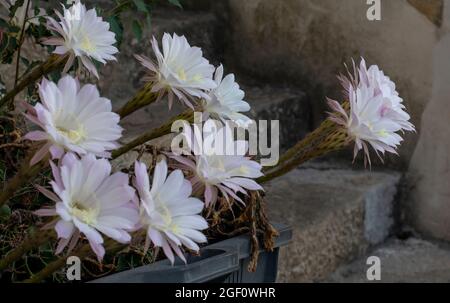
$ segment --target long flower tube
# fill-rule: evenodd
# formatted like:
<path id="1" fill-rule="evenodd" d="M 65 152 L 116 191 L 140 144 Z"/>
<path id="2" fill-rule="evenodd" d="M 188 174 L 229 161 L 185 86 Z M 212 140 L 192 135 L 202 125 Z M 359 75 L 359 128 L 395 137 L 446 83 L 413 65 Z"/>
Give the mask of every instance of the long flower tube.
<path id="1" fill-rule="evenodd" d="M 30 85 L 33 84 L 44 76 L 58 69 L 63 67 L 66 63 L 69 57 L 68 55 L 59 55 L 53 54 L 43 63 L 35 68 L 28 74 L 10 91 L 0 100 L 0 109 L 4 106 L 9 104 L 20 92 Z"/>
<path id="2" fill-rule="evenodd" d="M 128 116 L 138 110 L 157 101 L 158 97 L 158 93 L 152 92 L 153 83 L 146 83 L 144 87 L 139 90 L 134 97 L 130 100 L 120 109 L 117 112 L 122 119 Z"/>
<path id="3" fill-rule="evenodd" d="M 47 162 L 48 157 L 42 161 L 34 165 L 30 165 L 30 161 L 34 155 L 34 150 L 25 159 L 21 167 L 14 177 L 8 181 L 2 190 L 0 194 L 0 207 L 7 203 L 8 201 L 15 193 L 18 190 L 24 185 L 38 175 L 44 168 L 48 166 L 48 160 Z"/>
<path id="4" fill-rule="evenodd" d="M 265 176 L 257 179 L 257 183 L 264 183 L 274 179 L 287 173 L 304 163 L 312 159 L 323 156 L 331 152 L 343 149 L 350 145 L 351 141 L 346 131 L 346 129 L 332 121 L 326 120 L 315 130 L 289 150 L 281 157 L 278 165 L 265 172 Z"/>
<path id="5" fill-rule="evenodd" d="M 42 245 L 48 242 L 53 239 L 56 239 L 56 233 L 52 230 L 39 230 L 32 233 L 18 246 L 12 250 L 0 260 L 0 271 L 6 269 L 9 265 L 18 260 L 24 255 L 33 249 Z"/>
<path id="6" fill-rule="evenodd" d="M 112 160 L 126 153 L 134 148 L 146 143 L 151 140 L 159 138 L 163 136 L 171 133 L 172 124 L 178 120 L 182 120 L 190 122 L 193 122 L 194 118 L 194 112 L 190 109 L 174 117 L 159 127 L 151 130 L 138 137 L 132 141 L 116 150 L 112 152 Z"/>

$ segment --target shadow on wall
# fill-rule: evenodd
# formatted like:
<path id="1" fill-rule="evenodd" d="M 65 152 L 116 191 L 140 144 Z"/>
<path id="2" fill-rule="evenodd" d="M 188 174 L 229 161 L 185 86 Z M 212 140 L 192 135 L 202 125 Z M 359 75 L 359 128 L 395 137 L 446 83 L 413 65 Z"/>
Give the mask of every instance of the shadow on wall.
<path id="1" fill-rule="evenodd" d="M 230 34 L 232 41 L 229 45 L 227 59 L 237 68 L 266 81 L 291 83 L 305 90 L 313 99 L 316 125 L 323 119 L 326 95 L 342 101 L 341 89 L 335 75 L 345 71 L 343 63 L 351 64 L 351 58 L 358 59 L 363 55 L 369 64 L 377 64 L 395 81 L 415 124 L 420 132 L 421 116 L 427 103 L 431 96 L 432 82 L 433 50 L 437 42 L 437 31 L 442 13 L 442 1 L 417 1 L 411 0 L 381 1 L 381 21 L 368 21 L 367 16 L 368 6 L 365 1 L 339 0 L 285 0 L 281 1 L 263 0 L 228 0 Z M 406 168 L 417 142 L 418 136 L 414 134 L 409 134 L 400 150 L 401 162 L 397 157 L 387 160 L 388 164 L 397 168 Z M 414 35 L 410 34 L 413 29 Z"/>

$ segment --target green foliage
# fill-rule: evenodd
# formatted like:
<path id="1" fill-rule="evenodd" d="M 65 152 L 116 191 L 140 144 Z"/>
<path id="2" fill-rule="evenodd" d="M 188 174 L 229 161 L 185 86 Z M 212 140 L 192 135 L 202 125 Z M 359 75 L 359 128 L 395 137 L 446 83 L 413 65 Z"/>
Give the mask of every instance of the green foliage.
<path id="1" fill-rule="evenodd" d="M 179 7 L 182 8 L 182 6 L 179 0 L 168 0 L 169 4 L 170 2 L 171 4 Z"/>

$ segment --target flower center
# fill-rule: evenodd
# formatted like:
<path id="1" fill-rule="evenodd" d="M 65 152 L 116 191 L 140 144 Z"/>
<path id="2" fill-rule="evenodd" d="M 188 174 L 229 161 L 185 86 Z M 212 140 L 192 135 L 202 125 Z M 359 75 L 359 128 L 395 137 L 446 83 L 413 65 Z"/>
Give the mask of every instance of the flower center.
<path id="1" fill-rule="evenodd" d="M 69 130 L 62 127 L 57 127 L 58 132 L 65 137 L 69 139 L 72 143 L 76 144 L 85 139 L 86 135 L 86 134 L 83 127 L 81 126 L 76 130 Z"/>
<path id="2" fill-rule="evenodd" d="M 172 217 L 170 212 L 168 208 L 163 204 L 162 204 L 158 206 L 157 211 L 160 215 L 163 221 L 165 226 L 168 228 L 172 222 Z"/>
<path id="3" fill-rule="evenodd" d="M 99 214 L 99 210 L 95 208 L 87 208 L 83 206 L 78 202 L 75 202 L 72 207 L 70 213 L 71 211 L 71 214 L 84 223 L 88 225 L 94 225 L 97 221 L 97 217 Z"/>
<path id="4" fill-rule="evenodd" d="M 88 53 L 95 51 L 95 46 L 92 42 L 87 35 L 83 35 L 83 37 L 81 41 L 81 49 Z"/>
<path id="5" fill-rule="evenodd" d="M 177 73 L 178 77 L 183 81 L 186 81 L 187 79 L 187 77 L 184 69 L 182 68 L 180 68 Z"/>

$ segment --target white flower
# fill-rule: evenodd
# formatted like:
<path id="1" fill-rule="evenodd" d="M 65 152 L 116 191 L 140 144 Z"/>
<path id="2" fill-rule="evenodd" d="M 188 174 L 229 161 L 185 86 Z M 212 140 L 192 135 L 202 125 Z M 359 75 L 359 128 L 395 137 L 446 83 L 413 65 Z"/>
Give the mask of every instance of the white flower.
<path id="1" fill-rule="evenodd" d="M 212 78 L 214 71 L 214 67 L 203 57 L 201 49 L 197 47 L 191 47 L 184 36 L 170 35 L 165 33 L 162 40 L 162 52 L 160 51 L 158 43 L 153 36 L 152 47 L 157 60 L 156 64 L 150 59 L 146 57 L 137 55 L 136 56 L 143 66 L 150 70 L 150 76 L 145 79 L 154 83 L 152 90 L 154 92 L 159 92 L 159 99 L 163 97 L 165 93 L 168 93 L 169 103 L 169 109 L 172 106 L 174 95 L 190 107 L 194 107 L 189 100 L 193 97 L 204 98 L 210 98 L 206 92 L 216 87 L 216 84 Z"/>
<path id="2" fill-rule="evenodd" d="M 35 213 L 41 216 L 59 216 L 60 218 L 56 224 L 55 229 L 60 240 L 56 253 L 60 253 L 69 244 L 69 251 L 74 248 L 82 233 L 87 238 L 91 247 L 100 261 L 106 252 L 103 246 L 103 239 L 101 233 L 121 243 L 127 243 L 132 239 L 128 232 L 134 230 L 139 220 L 139 214 L 136 205 L 132 202 L 135 195 L 135 190 L 129 186 L 129 176 L 120 172 L 111 175 L 111 164 L 105 159 L 97 159 L 91 154 L 78 159 L 74 154 L 68 153 L 62 159 L 61 166 L 57 167 L 51 162 L 54 179 L 51 183 L 53 192 L 40 188 L 41 192 L 56 203 L 55 209 L 41 209 Z"/>
<path id="3" fill-rule="evenodd" d="M 248 146 L 247 141 L 234 141 L 232 129 L 228 127 L 223 127 L 206 137 L 201 149 L 198 140 L 194 125 L 194 131 L 185 128 L 185 134 L 187 142 L 191 142 L 194 154 L 186 157 L 177 155 L 169 156 L 179 162 L 181 168 L 191 171 L 193 176 L 191 182 L 195 192 L 199 191 L 203 192 L 206 206 L 213 204 L 217 201 L 219 191 L 228 201 L 230 196 L 242 203 L 244 203 L 237 193 L 247 194 L 247 190 L 255 191 L 264 189 L 253 179 L 263 176 L 261 171 L 262 166 L 258 163 L 245 156 Z M 200 154 L 195 150 L 201 150 Z"/>
<path id="4" fill-rule="evenodd" d="M 53 45 L 57 46 L 54 53 L 62 55 L 71 53 L 63 72 L 67 72 L 72 65 L 75 58 L 78 58 L 80 63 L 98 78 L 98 73 L 96 68 L 91 59 L 106 64 L 106 60 L 116 60 L 114 56 L 119 50 L 113 45 L 116 43 L 115 34 L 110 29 L 110 24 L 106 22 L 100 17 L 98 17 L 95 9 L 87 10 L 85 6 L 78 1 L 68 9 L 63 6 L 63 15 L 56 11 L 60 21 L 59 23 L 51 17 L 48 17 L 49 24 L 48 25 L 49 29 L 59 34 L 61 36 L 48 39 L 43 42 L 48 45 Z"/>
<path id="5" fill-rule="evenodd" d="M 95 85 L 85 85 L 80 89 L 78 81 L 70 76 L 64 76 L 57 85 L 44 79 L 39 87 L 40 98 L 42 103 L 37 103 L 26 115 L 30 120 L 42 128 L 42 131 L 32 131 L 24 137 L 34 141 L 48 141 L 32 160 L 32 164 L 36 163 L 42 159 L 49 150 L 54 158 L 60 158 L 66 150 L 82 155 L 90 153 L 103 157 L 109 157 L 109 151 L 118 147 L 116 141 L 121 137 L 122 129 L 119 125 L 120 116 L 112 112 L 111 101 L 100 96 Z"/>
<path id="6" fill-rule="evenodd" d="M 28 28 L 29 24 L 33 24 L 38 25 L 39 21 L 36 15 L 35 16 L 35 11 L 33 7 L 33 3 L 30 1 L 28 12 L 28 14 L 26 10 L 27 3 L 26 0 L 22 6 L 18 7 L 14 15 L 10 21 L 14 26 L 22 27 L 26 17 L 28 20 L 25 26 L 26 30 Z M 0 4 L 4 6 L 8 11 L 13 7 L 18 0 L 0 0 Z M 44 15 L 45 11 L 43 9 L 39 9 L 39 15 Z M 0 16 L 1 17 L 8 20 L 9 16 Z"/>
<path id="7" fill-rule="evenodd" d="M 204 111 L 210 114 L 212 117 L 224 120 L 229 119 L 237 123 L 237 125 L 244 127 L 251 123 L 251 120 L 246 116 L 239 112 L 248 112 L 250 108 L 249 104 L 243 100 L 245 93 L 241 90 L 239 86 L 235 81 L 234 74 L 230 74 L 223 78 L 224 71 L 222 65 L 220 65 L 215 72 L 215 81 L 218 86 L 209 93 L 209 99 L 205 99 L 204 104 Z"/>
<path id="8" fill-rule="evenodd" d="M 403 102 L 395 88 L 395 84 L 376 66 L 371 66 L 368 70 L 363 58 L 358 69 L 355 66 L 355 72 L 354 76 L 345 77 L 341 76 L 342 83 L 348 93 L 348 97 L 350 104 L 350 115 L 345 111 L 339 103 L 333 100 L 329 100 L 329 104 L 334 111 L 330 118 L 334 121 L 346 127 L 349 135 L 355 142 L 354 155 L 355 157 L 360 150 L 364 150 L 366 160 L 370 161 L 368 145 L 372 146 L 378 156 L 387 152 L 397 154 L 396 149 L 404 139 L 397 133 L 404 131 L 415 131 L 414 126 L 409 122 L 410 117 L 406 111 Z"/>
<path id="9" fill-rule="evenodd" d="M 200 200 L 191 196 L 192 188 L 190 182 L 185 179 L 181 170 L 175 170 L 167 178 L 168 170 L 167 164 L 164 159 L 155 166 L 152 186 L 150 186 L 149 178 L 146 165 L 137 161 L 135 165 L 135 184 L 140 196 L 140 203 L 141 225 L 147 229 L 147 248 L 150 240 L 155 246 L 162 247 L 165 254 L 174 264 L 174 255 L 172 250 L 182 259 L 186 261 L 184 256 L 180 248 L 183 245 L 194 251 L 199 251 L 199 247 L 196 243 L 203 243 L 207 241 L 206 236 L 199 231 L 209 228 L 205 219 L 199 215 L 202 211 L 204 205 Z"/>

